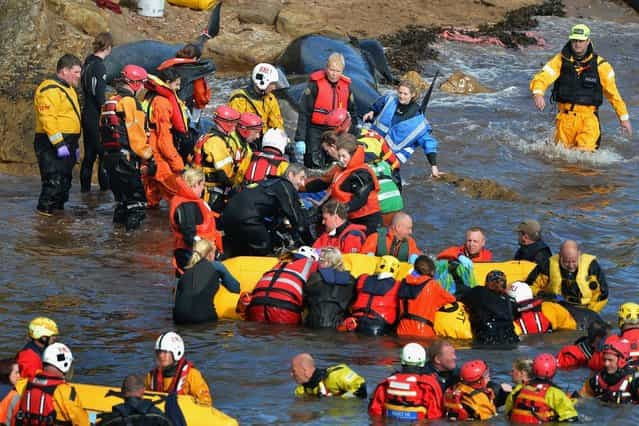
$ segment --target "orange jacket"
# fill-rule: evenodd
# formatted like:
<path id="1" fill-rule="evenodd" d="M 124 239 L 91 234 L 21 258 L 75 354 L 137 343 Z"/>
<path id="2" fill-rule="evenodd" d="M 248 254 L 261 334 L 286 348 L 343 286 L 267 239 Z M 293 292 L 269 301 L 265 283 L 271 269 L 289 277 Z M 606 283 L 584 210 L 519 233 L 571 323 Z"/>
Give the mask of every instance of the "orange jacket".
<path id="1" fill-rule="evenodd" d="M 361 207 L 354 211 L 349 211 L 348 216 L 349 220 L 363 217 L 380 212 L 380 208 L 378 200 L 379 188 L 379 184 L 375 174 L 365 162 L 365 152 L 363 146 L 358 146 L 347 166 L 341 171 L 334 176 L 330 189 L 331 197 L 336 200 L 342 203 L 349 203 L 353 198 L 354 194 L 340 188 L 350 177 L 354 173 L 360 170 L 364 170 L 369 173 L 372 179 L 374 187 L 369 193 L 366 203 Z"/>
<path id="2" fill-rule="evenodd" d="M 464 244 L 460 246 L 453 246 L 446 249 L 437 255 L 437 260 L 457 260 L 460 255 L 464 255 L 470 258 L 474 262 L 492 262 L 492 253 L 489 249 L 482 248 L 479 254 L 475 255 L 474 257 L 468 254 L 466 250 Z"/>
<path id="3" fill-rule="evenodd" d="M 407 261 L 414 254 L 418 255 L 421 254 L 421 250 L 417 246 L 415 240 L 410 236 L 405 240 L 408 244 L 408 258 L 400 258 L 398 257 L 401 245 L 405 241 L 398 241 L 390 229 L 387 230 L 386 237 L 386 253 L 378 253 L 378 241 L 379 233 L 374 233 L 368 236 L 365 241 L 360 250 L 360 253 L 367 254 L 372 254 L 377 256 L 390 255 L 395 257 L 402 261 Z"/>
<path id="4" fill-rule="evenodd" d="M 182 159 L 175 147 L 171 130 L 171 121 L 172 109 L 170 101 L 160 95 L 154 97 L 151 103 L 151 117 L 148 117 L 151 128 L 149 142 L 153 151 L 153 155 L 157 165 L 157 171 L 154 177 L 157 181 L 162 181 L 175 174 L 181 173 L 185 167 Z"/>

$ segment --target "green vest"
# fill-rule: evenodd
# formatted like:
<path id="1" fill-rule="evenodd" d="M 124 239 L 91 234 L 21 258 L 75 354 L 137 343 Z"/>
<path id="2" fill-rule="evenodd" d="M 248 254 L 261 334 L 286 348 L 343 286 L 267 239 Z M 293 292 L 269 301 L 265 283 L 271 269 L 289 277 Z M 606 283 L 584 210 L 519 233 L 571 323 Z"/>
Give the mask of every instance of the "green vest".
<path id="1" fill-rule="evenodd" d="M 377 241 L 376 256 L 380 256 L 390 255 L 396 257 L 399 261 L 407 262 L 409 258 L 409 248 L 408 241 L 406 240 L 401 241 L 398 249 L 396 253 L 388 253 L 386 244 L 387 228 L 383 227 L 377 229 L 378 238 Z"/>
<path id="2" fill-rule="evenodd" d="M 381 213 L 384 214 L 399 211 L 403 209 L 404 205 L 401 193 L 392 178 L 392 174 L 390 166 L 386 161 L 376 161 L 378 162 L 368 164 L 375 173 L 378 180 L 380 189 L 378 195 L 378 200 L 380 205 Z"/>

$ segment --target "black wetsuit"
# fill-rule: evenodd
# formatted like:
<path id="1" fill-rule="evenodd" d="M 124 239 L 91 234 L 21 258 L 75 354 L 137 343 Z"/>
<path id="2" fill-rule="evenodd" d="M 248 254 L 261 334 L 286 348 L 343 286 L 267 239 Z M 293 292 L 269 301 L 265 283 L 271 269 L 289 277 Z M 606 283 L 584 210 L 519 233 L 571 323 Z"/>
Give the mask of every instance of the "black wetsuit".
<path id="1" fill-rule="evenodd" d="M 469 312 L 471 325 L 475 342 L 482 345 L 503 344 L 512 344 L 517 343 L 519 339 L 515 332 L 513 321 L 514 317 L 513 313 L 516 309 L 516 304 L 514 300 L 505 294 L 500 294 L 489 289 L 483 286 L 477 286 L 467 291 L 460 300 L 465 305 Z"/>

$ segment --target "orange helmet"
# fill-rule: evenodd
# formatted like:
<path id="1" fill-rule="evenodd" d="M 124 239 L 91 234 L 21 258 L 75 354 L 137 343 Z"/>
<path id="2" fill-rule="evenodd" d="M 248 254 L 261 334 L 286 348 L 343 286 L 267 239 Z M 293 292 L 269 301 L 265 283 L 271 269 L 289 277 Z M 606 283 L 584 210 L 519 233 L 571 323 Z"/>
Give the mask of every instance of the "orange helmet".
<path id="1" fill-rule="evenodd" d="M 467 362 L 463 364 L 460 370 L 460 377 L 463 382 L 467 384 L 472 384 L 477 382 L 485 376 L 488 371 L 488 367 L 483 360 L 473 360 Z"/>
<path id="2" fill-rule="evenodd" d="M 557 361 L 555 357 L 551 354 L 547 353 L 543 353 L 536 356 L 533 362 L 532 369 L 533 375 L 538 378 L 543 379 L 549 380 L 553 378 L 556 373 L 557 367 Z"/>
<path id="3" fill-rule="evenodd" d="M 326 124 L 329 127 L 333 128 L 337 134 L 345 133 L 350 128 L 351 124 L 351 117 L 349 113 L 345 108 L 339 108 L 332 111 L 327 115 Z"/>
<path id="4" fill-rule="evenodd" d="M 245 112 L 240 115 L 239 121 L 237 125 L 237 132 L 245 139 L 249 137 L 251 131 L 257 130 L 262 131 L 262 120 L 260 116 L 256 114 L 250 113 Z"/>
<path id="5" fill-rule="evenodd" d="M 216 124 L 222 131 L 228 135 L 234 131 L 238 122 L 240 118 L 240 113 L 234 109 L 226 105 L 222 105 L 217 107 L 214 113 L 214 120 Z"/>
<path id="6" fill-rule="evenodd" d="M 142 88 L 144 83 L 147 79 L 148 75 L 147 71 L 143 68 L 137 65 L 129 64 L 124 67 L 121 72 L 122 79 L 126 83 L 136 92 Z"/>
<path id="7" fill-rule="evenodd" d="M 610 335 L 605 341 L 602 350 L 602 354 L 611 354 L 617 357 L 617 364 L 618 368 L 623 368 L 627 364 L 630 353 L 630 343 L 626 340 L 617 335 Z"/>

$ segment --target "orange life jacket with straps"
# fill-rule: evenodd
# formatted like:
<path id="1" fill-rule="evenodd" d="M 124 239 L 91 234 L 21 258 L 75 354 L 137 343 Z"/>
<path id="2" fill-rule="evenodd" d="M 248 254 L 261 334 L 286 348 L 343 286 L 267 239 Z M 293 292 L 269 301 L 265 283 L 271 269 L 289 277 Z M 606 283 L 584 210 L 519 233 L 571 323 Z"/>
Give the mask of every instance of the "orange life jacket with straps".
<path id="1" fill-rule="evenodd" d="M 327 80 L 325 70 L 314 71 L 310 76 L 310 80 L 317 84 L 318 90 L 310 120 L 313 125 L 326 126 L 328 114 L 334 110 L 340 108 L 347 109 L 350 95 L 350 87 L 351 79 L 345 76 L 341 76 L 337 83 L 333 84 Z"/>
<path id="2" fill-rule="evenodd" d="M 397 318 L 397 309 L 398 303 L 397 294 L 401 283 L 393 278 L 380 279 L 375 275 L 364 274 L 358 279 L 357 286 L 357 297 L 351 308 L 354 317 L 362 317 L 366 316 L 375 319 L 381 319 L 388 324 L 394 324 Z"/>
<path id="3" fill-rule="evenodd" d="M 170 393 L 184 394 L 184 385 L 190 370 L 193 366 L 192 362 L 188 361 L 183 357 L 178 363 L 175 370 L 175 373 L 171 382 L 167 388 L 164 387 L 164 377 L 162 368 L 157 367 L 152 370 L 151 375 L 151 391 Z"/>
<path id="4" fill-rule="evenodd" d="M 149 120 L 148 127 L 155 128 L 155 123 L 151 122 L 151 106 L 153 98 L 157 95 L 164 97 L 169 101 L 172 110 L 171 121 L 172 129 L 177 132 L 183 134 L 187 133 L 189 129 L 188 119 L 188 115 L 186 107 L 171 88 L 165 82 L 150 74 L 144 84 L 147 93 L 143 102 L 145 112 L 148 120 Z"/>
<path id="5" fill-rule="evenodd" d="M 548 319 L 542 312 L 541 307 L 544 300 L 539 299 L 535 299 L 518 304 L 517 308 L 521 316 L 515 321 L 524 335 L 529 334 L 534 334 L 550 332 L 552 331 L 552 325 Z"/>
<path id="6" fill-rule="evenodd" d="M 251 306 L 257 305 L 278 307 L 298 313 L 302 313 L 303 299 L 303 288 L 311 273 L 317 271 L 317 264 L 312 258 L 303 258 L 289 262 L 283 262 L 278 264 L 271 270 L 265 273 L 256 285 L 253 291 L 251 301 Z"/>
<path id="7" fill-rule="evenodd" d="M 428 408 L 423 405 L 425 400 L 424 396 L 425 388 L 419 384 L 425 381 L 432 380 L 431 386 L 439 386 L 431 376 L 417 374 L 401 373 L 397 373 L 385 379 L 385 400 L 384 407 L 386 417 L 402 420 L 418 421 L 427 418 Z"/>
<path id="8" fill-rule="evenodd" d="M 25 391 L 21 397 L 15 420 L 15 425 L 20 426 L 39 426 L 59 424 L 56 420 L 56 414 L 53 395 L 58 385 L 66 383 L 63 377 L 49 375 L 40 371 L 27 385 Z"/>
<path id="9" fill-rule="evenodd" d="M 519 423 L 534 424 L 551 422 L 557 420 L 557 413 L 545 402 L 545 397 L 548 390 L 553 384 L 546 382 L 538 382 L 536 383 L 529 383 L 523 386 L 517 394 L 513 398 L 513 407 L 510 416 L 510 420 L 514 423 Z"/>
<path id="10" fill-rule="evenodd" d="M 458 383 L 458 384 L 446 390 L 444 397 L 444 406 L 446 417 L 450 420 L 458 421 L 475 420 L 479 420 L 479 416 L 475 412 L 473 408 L 473 398 L 483 393 L 488 394 L 490 399 L 494 398 L 494 394 L 492 394 L 492 390 L 488 388 L 481 388 L 477 389 L 463 383 Z"/>
<path id="11" fill-rule="evenodd" d="M 272 152 L 272 153 L 261 151 L 263 152 L 256 151 L 258 152 L 254 152 L 250 163 L 244 177 L 244 184 L 247 185 L 259 182 L 267 178 L 279 176 L 278 170 L 281 163 L 288 161 L 283 155 Z"/>
<path id="12" fill-rule="evenodd" d="M 378 199 L 378 194 L 380 189 L 378 181 L 375 174 L 368 165 L 364 163 L 364 156 L 365 154 L 363 146 L 358 146 L 349 163 L 345 169 L 339 172 L 334 176 L 333 181 L 330 187 L 331 198 L 346 204 L 350 202 L 353 197 L 353 193 L 342 190 L 341 186 L 347 178 L 348 178 L 355 172 L 359 170 L 364 170 L 371 175 L 373 181 L 374 187 L 369 193 L 366 204 L 359 209 L 348 213 L 348 219 L 354 219 L 364 217 L 381 211 Z"/>

